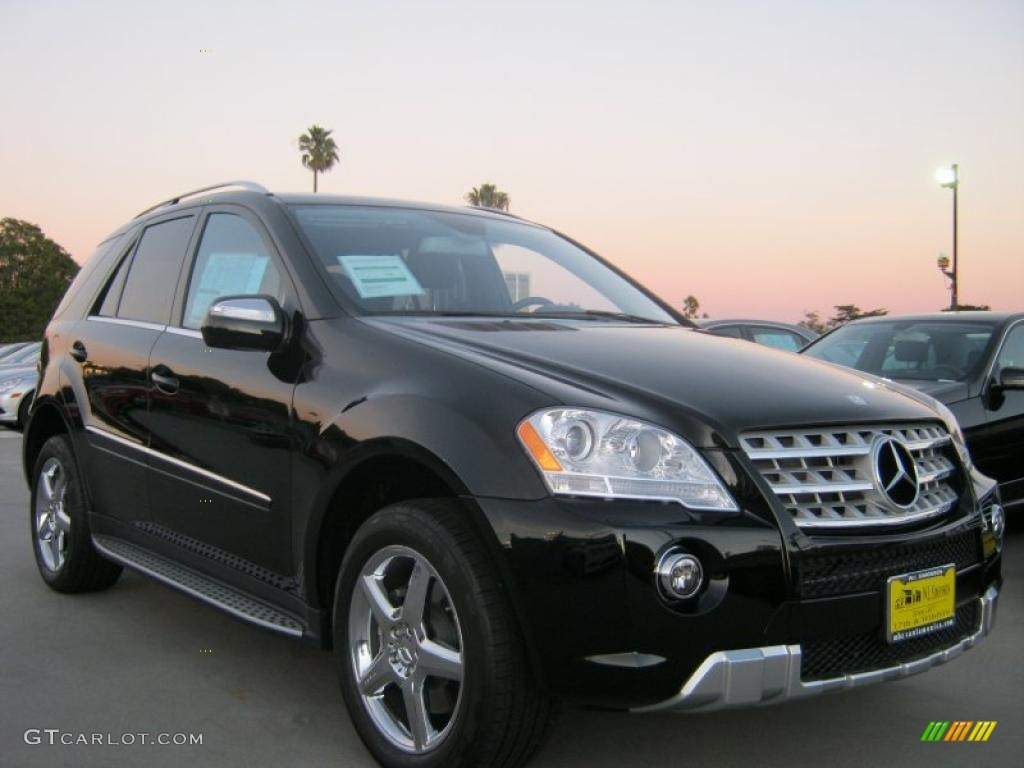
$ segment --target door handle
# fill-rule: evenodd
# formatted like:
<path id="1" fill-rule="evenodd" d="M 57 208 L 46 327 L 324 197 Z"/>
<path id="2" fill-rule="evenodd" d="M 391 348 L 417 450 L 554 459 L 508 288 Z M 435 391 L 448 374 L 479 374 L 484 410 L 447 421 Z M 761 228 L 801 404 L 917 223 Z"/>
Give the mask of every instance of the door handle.
<path id="1" fill-rule="evenodd" d="M 173 375 L 173 371 L 163 365 L 158 365 L 151 371 L 151 379 L 155 387 L 165 394 L 173 395 L 177 392 L 180 386 L 179 380 Z"/>
<path id="2" fill-rule="evenodd" d="M 71 357 L 78 362 L 83 363 L 88 359 L 87 351 L 84 345 L 81 341 L 77 340 L 72 343 L 70 353 Z"/>

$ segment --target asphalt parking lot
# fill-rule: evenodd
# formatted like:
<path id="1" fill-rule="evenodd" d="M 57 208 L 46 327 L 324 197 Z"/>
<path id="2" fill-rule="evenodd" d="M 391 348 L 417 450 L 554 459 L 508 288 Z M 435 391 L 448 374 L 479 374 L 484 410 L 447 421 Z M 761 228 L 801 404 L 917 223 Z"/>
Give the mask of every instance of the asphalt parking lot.
<path id="1" fill-rule="evenodd" d="M 38 577 L 29 544 L 28 495 L 21 475 L 19 434 L 0 428 L 0 747 L 0 766 L 193 766 L 375 766 L 352 729 L 336 686 L 330 655 L 242 623 L 128 571 L 107 593 L 69 597 L 51 592 Z M 1008 541 L 996 631 L 985 643 L 948 665 L 907 680 L 784 706 L 701 715 L 633 715 L 564 708 L 541 755 L 531 765 L 537 768 L 624 766 L 855 766 L 1024 766 L 1024 665 L 1020 664 L 1024 629 L 1024 526 L 1017 524 Z M 126 734 L 202 734 L 202 745 L 124 744 L 48 745 L 45 728 L 65 734 L 110 734 L 116 742 Z M 920 736 L 931 720 L 996 720 L 998 724 L 987 743 L 921 743 Z M 39 728 L 42 744 L 26 744 L 25 731 Z"/>

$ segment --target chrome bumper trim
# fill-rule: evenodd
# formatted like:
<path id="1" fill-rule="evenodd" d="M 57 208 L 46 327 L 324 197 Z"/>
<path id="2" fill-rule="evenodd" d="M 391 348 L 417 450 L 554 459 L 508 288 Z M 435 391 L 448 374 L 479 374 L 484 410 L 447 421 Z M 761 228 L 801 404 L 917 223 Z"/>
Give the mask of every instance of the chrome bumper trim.
<path id="1" fill-rule="evenodd" d="M 998 589 L 992 585 L 979 599 L 981 606 L 981 621 L 978 631 L 949 647 L 919 659 L 894 666 L 827 679 L 804 682 L 800 677 L 801 645 L 783 645 L 716 652 L 708 656 L 691 676 L 680 692 L 670 699 L 649 706 L 634 708 L 633 712 L 678 711 L 708 711 L 736 707 L 775 703 L 822 693 L 907 677 L 952 660 L 981 641 L 994 626 Z"/>

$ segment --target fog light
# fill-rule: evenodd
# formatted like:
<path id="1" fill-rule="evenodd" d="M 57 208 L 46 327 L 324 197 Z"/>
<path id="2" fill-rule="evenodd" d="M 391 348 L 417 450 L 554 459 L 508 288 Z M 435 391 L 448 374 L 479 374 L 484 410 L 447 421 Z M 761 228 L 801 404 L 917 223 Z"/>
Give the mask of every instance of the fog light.
<path id="1" fill-rule="evenodd" d="M 698 592 L 703 582 L 703 572 L 700 562 L 694 556 L 675 550 L 669 550 L 660 557 L 656 569 L 659 586 L 665 596 L 671 599 L 685 599 L 693 596 Z"/>
<path id="2" fill-rule="evenodd" d="M 991 508 L 990 517 L 993 533 L 997 541 L 1001 546 L 1006 527 L 1006 522 L 1004 509 L 998 504 L 993 504 Z"/>

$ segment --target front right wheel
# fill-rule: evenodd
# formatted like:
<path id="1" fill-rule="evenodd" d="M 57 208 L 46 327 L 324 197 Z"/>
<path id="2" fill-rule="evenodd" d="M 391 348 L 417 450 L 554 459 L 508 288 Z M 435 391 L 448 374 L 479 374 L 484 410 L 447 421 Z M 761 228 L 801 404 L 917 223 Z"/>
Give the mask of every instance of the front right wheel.
<path id="1" fill-rule="evenodd" d="M 357 531 L 343 561 L 336 584 L 334 610 L 334 648 L 342 692 L 357 731 L 369 750 L 387 768 L 491 767 L 512 768 L 525 764 L 545 734 L 551 704 L 532 679 L 526 660 L 525 649 L 482 544 L 465 519 L 468 512 L 458 503 L 446 500 L 424 500 L 393 505 L 376 513 Z"/>

